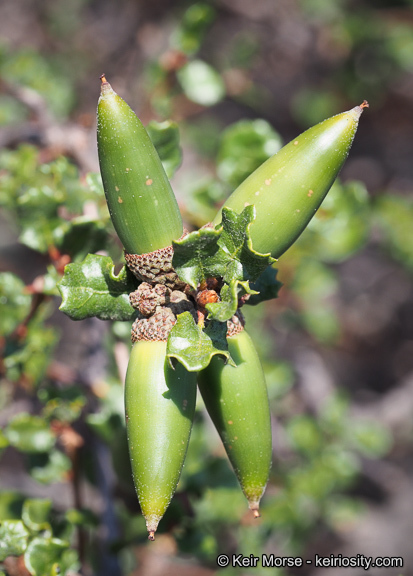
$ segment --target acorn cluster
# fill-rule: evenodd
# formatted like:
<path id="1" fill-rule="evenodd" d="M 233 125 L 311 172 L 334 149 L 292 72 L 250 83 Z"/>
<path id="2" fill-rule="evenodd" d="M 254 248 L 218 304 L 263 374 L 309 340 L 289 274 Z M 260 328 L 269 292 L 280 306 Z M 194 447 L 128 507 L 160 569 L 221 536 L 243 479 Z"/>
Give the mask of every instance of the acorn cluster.
<path id="1" fill-rule="evenodd" d="M 137 289 L 129 295 L 129 300 L 132 307 L 138 311 L 138 315 L 132 326 L 131 337 L 133 343 L 141 340 L 152 341 L 166 341 L 171 330 L 175 324 L 178 315 L 184 312 L 189 311 L 196 322 L 204 325 L 208 322 L 206 304 L 220 302 L 220 291 L 222 287 L 222 279 L 209 278 L 200 284 L 197 290 L 180 280 L 172 266 L 173 246 L 169 247 L 140 255 L 125 253 L 125 259 L 129 268 L 138 279 L 142 282 Z M 227 337 L 243 331 L 245 321 L 239 309 L 236 314 L 227 322 Z M 244 303 L 245 299 L 240 299 L 240 306 Z"/>

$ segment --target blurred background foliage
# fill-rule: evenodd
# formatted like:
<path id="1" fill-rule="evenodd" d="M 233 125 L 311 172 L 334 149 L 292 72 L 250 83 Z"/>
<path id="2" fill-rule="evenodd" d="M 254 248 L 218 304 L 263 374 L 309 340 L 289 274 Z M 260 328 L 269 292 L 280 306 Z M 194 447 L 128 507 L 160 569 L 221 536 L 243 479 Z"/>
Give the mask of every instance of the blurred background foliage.
<path id="1" fill-rule="evenodd" d="M 218 553 L 314 557 L 314 553 L 405 557 L 404 576 L 412 575 L 413 349 L 413 140 L 413 2 L 409 0 L 258 0 L 173 1 L 111 0 L 5 0 L 0 11 L 0 575 L 95 574 L 101 576 L 177 574 L 215 575 Z M 273 467 L 259 522 L 253 521 L 200 399 L 185 467 L 176 495 L 163 521 L 155 544 L 147 544 L 145 528 L 131 482 L 124 427 L 122 387 L 129 351 L 129 324 L 91 319 L 73 323 L 57 310 L 60 301 L 56 286 L 66 264 L 102 250 L 120 264 L 123 253 L 109 220 L 98 172 L 94 114 L 102 71 L 144 121 L 164 163 L 188 227 L 195 229 L 213 218 L 220 203 L 254 169 L 296 135 L 314 123 L 368 99 L 371 107 L 364 115 L 347 165 L 306 232 L 278 263 L 278 277 L 284 285 L 277 300 L 246 309 L 248 328 L 259 350 L 266 373 L 272 413 L 274 444 Z M 266 569 L 220 569 L 222 574 L 262 574 Z M 299 575 L 318 576 L 315 566 L 305 566 Z M 279 568 L 273 574 L 299 574 Z"/>

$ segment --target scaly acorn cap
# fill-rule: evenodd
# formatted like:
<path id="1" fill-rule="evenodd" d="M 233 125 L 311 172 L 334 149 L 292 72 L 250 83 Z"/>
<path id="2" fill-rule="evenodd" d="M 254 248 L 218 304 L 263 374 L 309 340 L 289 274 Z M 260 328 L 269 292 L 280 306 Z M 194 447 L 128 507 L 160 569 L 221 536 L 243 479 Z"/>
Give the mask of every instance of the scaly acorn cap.
<path id="1" fill-rule="evenodd" d="M 140 254 L 131 254 L 125 251 L 124 255 L 127 266 L 131 271 L 139 280 L 152 284 L 163 284 L 172 289 L 185 289 L 186 283 L 180 280 L 173 268 L 172 262 L 174 251 L 172 245 L 151 252 Z M 188 232 L 185 228 L 180 239 L 186 236 Z"/>
<path id="2" fill-rule="evenodd" d="M 250 226 L 253 248 L 262 253 L 271 253 L 271 257 L 278 258 L 291 246 L 304 230 L 319 207 L 341 169 L 347 157 L 356 132 L 361 113 L 368 104 L 365 100 L 361 105 L 326 120 L 309 129 L 289 143 L 252 173 L 230 196 L 223 205 L 240 213 L 248 205 L 254 204 L 256 209 L 256 218 Z M 222 209 L 213 220 L 214 225 L 220 224 L 222 217 Z"/>
<path id="3" fill-rule="evenodd" d="M 139 341 L 132 347 L 125 383 L 125 403 L 127 435 L 133 478 L 141 509 L 146 521 L 149 539 L 154 540 L 158 524 L 165 512 L 176 489 L 186 454 L 195 410 L 196 392 L 196 375 L 187 371 L 179 362 L 173 370 L 166 358 L 166 341 Z"/>
<path id="4" fill-rule="evenodd" d="M 133 254 L 143 254 L 171 245 L 173 240 L 178 239 L 182 234 L 183 229 L 182 220 L 176 200 L 169 181 L 157 152 L 146 130 L 136 115 L 121 97 L 116 94 L 103 74 L 97 113 L 98 128 L 97 133 L 99 161 L 103 184 L 111 218 L 117 233 L 126 251 Z"/>
<path id="5" fill-rule="evenodd" d="M 237 310 L 235 314 L 231 319 L 227 321 L 227 335 L 226 333 L 227 338 L 234 336 L 238 334 L 244 330 L 245 323 L 245 319 L 241 311 Z"/>

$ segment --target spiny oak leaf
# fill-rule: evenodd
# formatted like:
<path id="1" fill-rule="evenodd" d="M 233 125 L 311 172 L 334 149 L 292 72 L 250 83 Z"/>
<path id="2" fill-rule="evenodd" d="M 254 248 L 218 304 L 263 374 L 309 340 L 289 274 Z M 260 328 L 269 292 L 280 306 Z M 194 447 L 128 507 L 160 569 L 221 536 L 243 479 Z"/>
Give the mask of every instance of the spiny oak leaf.
<path id="1" fill-rule="evenodd" d="M 129 270 L 124 266 L 117 276 L 114 272 L 114 264 L 111 258 L 107 256 L 89 254 L 82 262 L 69 264 L 65 268 L 64 276 L 57 285 L 62 297 L 62 303 L 59 309 L 75 321 L 95 316 L 103 320 L 116 320 L 121 321 L 132 320 L 136 314 L 129 302 L 129 294 L 137 288 L 138 282 Z"/>
<path id="2" fill-rule="evenodd" d="M 226 339 L 227 325 L 222 322 L 210 321 L 204 331 L 194 320 L 190 312 L 185 312 L 177 316 L 177 322 L 170 332 L 167 345 L 167 356 L 170 360 L 175 357 L 189 372 L 199 371 L 205 368 L 209 365 L 211 358 L 215 355 L 223 356 L 225 360 L 234 365 L 229 352 Z"/>

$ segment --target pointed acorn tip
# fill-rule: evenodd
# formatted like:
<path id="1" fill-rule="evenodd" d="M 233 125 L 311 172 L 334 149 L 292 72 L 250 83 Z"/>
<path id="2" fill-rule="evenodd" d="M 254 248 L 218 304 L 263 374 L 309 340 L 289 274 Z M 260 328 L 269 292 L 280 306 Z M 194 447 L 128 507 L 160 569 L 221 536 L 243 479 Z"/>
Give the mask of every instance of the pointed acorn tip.
<path id="1" fill-rule="evenodd" d="M 258 509 L 254 509 L 253 512 L 254 518 L 256 519 L 260 517 L 261 515 Z"/>
<path id="2" fill-rule="evenodd" d="M 100 76 L 101 84 L 101 94 L 102 96 L 106 94 L 113 94 L 113 90 L 109 82 L 107 81 L 105 73 Z"/>
<path id="3" fill-rule="evenodd" d="M 149 532 L 148 536 L 148 540 L 153 541 L 155 540 L 155 530 L 154 532 L 153 530 Z"/>
<path id="4" fill-rule="evenodd" d="M 364 100 L 362 104 L 361 104 L 358 106 L 362 109 L 367 108 L 369 108 L 369 104 L 367 100 Z"/>

